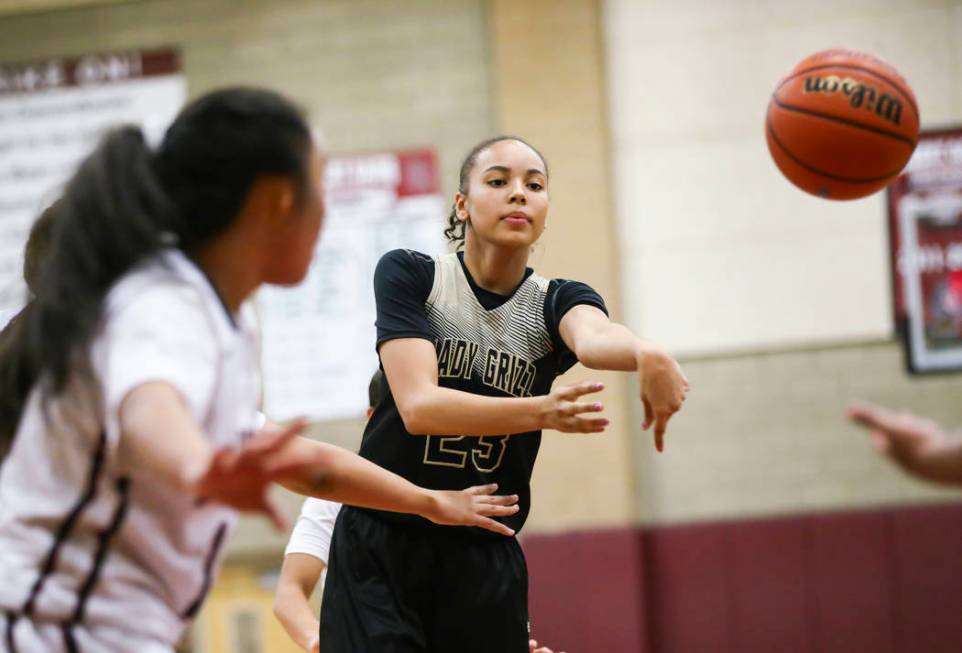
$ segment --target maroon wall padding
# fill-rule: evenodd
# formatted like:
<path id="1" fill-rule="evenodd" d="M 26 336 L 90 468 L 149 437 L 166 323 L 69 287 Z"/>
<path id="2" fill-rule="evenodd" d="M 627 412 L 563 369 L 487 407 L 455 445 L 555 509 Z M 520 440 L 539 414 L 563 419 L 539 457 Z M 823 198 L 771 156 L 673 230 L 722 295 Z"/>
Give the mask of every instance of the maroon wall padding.
<path id="1" fill-rule="evenodd" d="M 892 534 L 895 564 L 892 572 L 894 579 L 898 609 L 898 638 L 902 646 L 899 652 L 954 653 L 962 652 L 962 509 L 956 506 L 946 506 L 895 512 L 892 516 Z"/>
<path id="2" fill-rule="evenodd" d="M 533 536 L 524 538 L 523 545 L 528 563 L 529 579 L 529 610 L 533 637 L 542 644 L 567 653 L 636 653 L 646 650 L 644 587 L 642 576 L 642 533 L 637 530 L 618 530 L 574 533 L 556 536 Z"/>
<path id="3" fill-rule="evenodd" d="M 962 652 L 962 504 L 719 522 L 645 529 L 628 529 L 525 538 L 530 573 L 530 610 L 535 637 L 566 653 L 957 653 Z"/>

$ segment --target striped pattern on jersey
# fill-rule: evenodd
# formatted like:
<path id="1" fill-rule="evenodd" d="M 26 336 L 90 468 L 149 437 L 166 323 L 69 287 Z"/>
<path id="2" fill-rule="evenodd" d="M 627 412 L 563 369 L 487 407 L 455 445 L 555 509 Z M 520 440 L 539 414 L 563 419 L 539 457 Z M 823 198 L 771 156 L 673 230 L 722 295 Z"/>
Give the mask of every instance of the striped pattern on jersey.
<path id="1" fill-rule="evenodd" d="M 435 271 L 433 285 L 425 305 L 426 313 L 434 336 L 440 344 L 444 339 L 478 344 L 481 355 L 473 355 L 471 366 L 478 379 L 485 374 L 485 350 L 510 353 L 529 363 L 540 360 L 553 351 L 554 347 L 544 319 L 544 305 L 550 281 L 532 272 L 510 298 L 500 306 L 491 310 L 485 310 L 476 297 L 456 253 L 435 256 Z"/>

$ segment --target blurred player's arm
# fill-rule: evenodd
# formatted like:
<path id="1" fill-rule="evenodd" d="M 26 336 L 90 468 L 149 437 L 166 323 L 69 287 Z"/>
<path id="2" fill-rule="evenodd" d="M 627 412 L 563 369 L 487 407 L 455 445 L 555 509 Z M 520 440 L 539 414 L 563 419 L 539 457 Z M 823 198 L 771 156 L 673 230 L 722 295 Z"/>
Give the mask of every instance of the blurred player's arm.
<path id="1" fill-rule="evenodd" d="M 560 386 L 547 395 L 523 398 L 485 396 L 438 386 L 437 355 L 433 343 L 421 338 L 400 338 L 384 342 L 378 351 L 394 398 L 407 431 L 415 435 L 433 434 L 478 436 L 516 434 L 548 428 L 566 432 L 601 432 L 609 421 L 603 418 L 581 416 L 603 410 L 602 403 L 578 401 L 581 396 L 600 391 L 603 387 L 600 383 L 589 382 Z"/>
<path id="2" fill-rule="evenodd" d="M 285 556 L 280 573 L 272 611 L 290 636 L 300 647 L 312 653 L 318 653 L 319 621 L 309 603 L 310 598 L 325 567 L 325 563 L 317 557 L 303 553 L 290 553 Z"/>
<path id="3" fill-rule="evenodd" d="M 477 486 L 460 491 L 429 490 L 413 484 L 401 477 L 345 449 L 300 436 L 277 458 L 275 480 L 290 490 L 308 496 L 326 499 L 344 504 L 394 512 L 417 514 L 438 524 L 476 526 L 506 535 L 513 535 L 513 531 L 490 517 L 511 515 L 518 511 L 518 495 L 495 496 L 496 485 Z M 274 430 L 277 426 L 269 424 L 264 430 Z"/>
<path id="4" fill-rule="evenodd" d="M 236 449 L 214 449 L 190 412 L 182 395 L 173 385 L 159 381 L 140 384 L 128 392 L 121 401 L 117 413 L 120 436 L 120 457 L 129 467 L 146 473 L 165 485 L 189 495 L 211 499 L 244 511 L 265 513 L 279 529 L 284 527 L 283 514 L 266 493 L 275 471 L 276 457 L 292 444 L 292 438 L 306 427 L 302 421 L 252 438 Z"/>
<path id="5" fill-rule="evenodd" d="M 905 471 L 917 477 L 944 485 L 962 485 L 962 440 L 950 437 L 935 421 L 906 413 L 893 413 L 869 404 L 855 403 L 848 408 L 848 415 L 851 420 L 869 430 L 872 444 Z"/>
<path id="6" fill-rule="evenodd" d="M 654 424 L 656 447 L 660 452 L 663 445 L 663 437 L 668 421 L 681 407 L 686 398 L 689 387 L 688 381 L 677 362 L 666 352 L 652 343 L 636 336 L 625 326 L 611 321 L 605 313 L 595 306 L 580 304 L 568 310 L 559 323 L 560 336 L 582 364 L 591 369 L 619 371 L 637 371 L 640 377 L 640 393 L 645 412 L 644 431 Z"/>

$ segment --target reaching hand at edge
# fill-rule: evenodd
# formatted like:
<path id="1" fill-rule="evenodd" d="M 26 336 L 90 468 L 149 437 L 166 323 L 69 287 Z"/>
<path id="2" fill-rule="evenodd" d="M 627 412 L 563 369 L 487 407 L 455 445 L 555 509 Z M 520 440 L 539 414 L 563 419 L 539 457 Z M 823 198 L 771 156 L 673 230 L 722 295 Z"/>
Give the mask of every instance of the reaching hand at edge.
<path id="1" fill-rule="evenodd" d="M 956 485 L 962 485 L 962 443 L 949 439 L 944 431 L 935 421 L 905 412 L 894 413 L 878 407 L 863 403 L 853 403 L 848 407 L 847 416 L 854 422 L 869 429 L 871 441 L 874 447 L 906 471 L 918 477 L 938 483 Z"/>

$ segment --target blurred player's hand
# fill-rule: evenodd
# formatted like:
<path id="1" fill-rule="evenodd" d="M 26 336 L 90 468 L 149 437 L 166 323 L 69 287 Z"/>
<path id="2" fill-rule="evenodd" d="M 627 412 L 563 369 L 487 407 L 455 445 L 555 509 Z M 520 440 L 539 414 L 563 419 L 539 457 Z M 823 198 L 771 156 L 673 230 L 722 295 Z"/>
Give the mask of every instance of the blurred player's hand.
<path id="1" fill-rule="evenodd" d="M 585 413 L 600 413 L 604 407 L 600 402 L 582 402 L 578 400 L 584 395 L 601 391 L 605 387 L 599 382 L 581 382 L 575 384 L 563 385 L 553 389 L 550 394 L 543 396 L 541 406 L 541 427 L 568 433 L 595 433 L 604 431 L 608 423 L 608 419 L 583 417 Z"/>
<path id="2" fill-rule="evenodd" d="M 287 470 L 277 465 L 276 460 L 284 450 L 306 427 L 306 421 L 298 420 L 288 426 L 265 428 L 238 448 L 222 448 L 215 451 L 206 468 L 196 482 L 198 496 L 218 502 L 246 512 L 259 512 L 268 517 L 278 530 L 285 530 L 287 525 L 283 513 L 269 495 L 269 486 L 273 479 L 284 474 Z"/>
<path id="3" fill-rule="evenodd" d="M 497 488 L 497 483 L 480 486 L 474 486 L 461 491 L 446 491 L 428 490 L 431 497 L 430 507 L 422 516 L 437 524 L 452 525 L 475 526 L 508 536 L 514 535 L 514 531 L 503 524 L 494 520 L 491 516 L 506 516 L 514 514 L 519 510 L 518 495 L 493 495 Z"/>
<path id="4" fill-rule="evenodd" d="M 554 653 L 553 650 L 547 647 L 539 647 L 536 640 L 530 639 L 529 642 L 529 653 Z"/>
<path id="5" fill-rule="evenodd" d="M 861 403 L 854 403 L 848 407 L 847 415 L 852 421 L 869 429 L 873 446 L 911 474 L 937 483 L 962 485 L 962 445 L 957 441 L 950 440 L 940 426 L 935 421 L 905 412 L 893 413 L 878 407 Z"/>
<path id="6" fill-rule="evenodd" d="M 640 376 L 640 397 L 644 405 L 645 419 L 641 429 L 646 430 L 653 426 L 656 451 L 662 452 L 664 447 L 664 435 L 669 419 L 681 409 L 689 390 L 689 383 L 680 366 L 669 354 L 657 348 L 647 345 L 638 353 L 638 368 Z"/>

